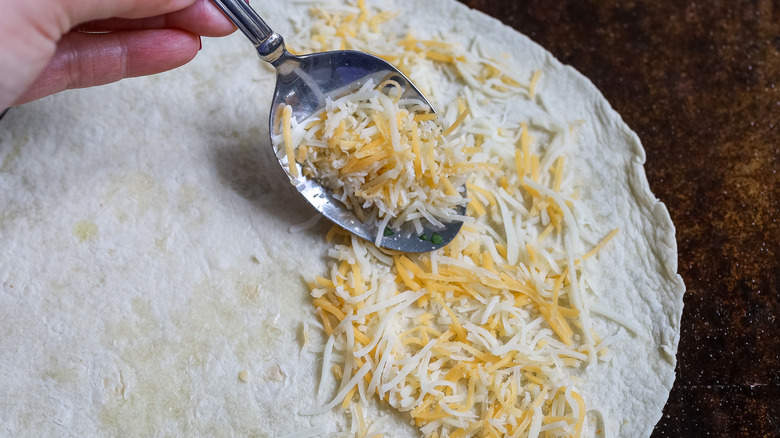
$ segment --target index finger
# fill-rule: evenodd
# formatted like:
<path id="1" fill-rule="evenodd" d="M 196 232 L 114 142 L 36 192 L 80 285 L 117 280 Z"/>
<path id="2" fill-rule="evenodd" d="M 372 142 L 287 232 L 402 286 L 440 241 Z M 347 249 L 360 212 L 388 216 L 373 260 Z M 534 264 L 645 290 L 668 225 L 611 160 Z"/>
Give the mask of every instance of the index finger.
<path id="1" fill-rule="evenodd" d="M 188 31 L 199 35 L 213 37 L 228 35 L 236 29 L 232 22 L 223 14 L 211 0 L 198 0 L 191 6 L 169 14 L 136 19 L 118 18 L 111 18 L 104 20 L 92 21 L 79 26 L 78 31 L 93 32 L 124 30 L 175 28 Z"/>
<path id="2" fill-rule="evenodd" d="M 53 0 L 44 0 L 51 7 L 61 8 L 62 16 L 67 17 L 71 28 L 81 23 L 114 17 L 129 18 L 141 18 L 162 15 L 177 11 L 190 6 L 198 0 L 81 0 L 64 2 Z"/>

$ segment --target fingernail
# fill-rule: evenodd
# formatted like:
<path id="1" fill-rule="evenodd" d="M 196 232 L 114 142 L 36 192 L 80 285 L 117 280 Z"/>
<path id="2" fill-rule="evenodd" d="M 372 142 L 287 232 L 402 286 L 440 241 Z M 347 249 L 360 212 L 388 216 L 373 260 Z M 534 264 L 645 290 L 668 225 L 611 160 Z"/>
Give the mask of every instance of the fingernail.
<path id="1" fill-rule="evenodd" d="M 201 50 L 203 46 L 202 41 L 202 39 L 200 35 L 198 35 L 199 43 L 199 50 L 198 48 L 199 52 Z"/>

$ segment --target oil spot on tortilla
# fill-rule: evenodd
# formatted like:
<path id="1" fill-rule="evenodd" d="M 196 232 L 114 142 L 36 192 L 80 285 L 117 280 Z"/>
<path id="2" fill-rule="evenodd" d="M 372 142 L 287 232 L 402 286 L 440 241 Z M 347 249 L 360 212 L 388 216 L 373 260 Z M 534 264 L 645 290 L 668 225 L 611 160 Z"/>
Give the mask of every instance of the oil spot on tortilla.
<path id="1" fill-rule="evenodd" d="M 30 141 L 29 135 L 24 135 L 14 139 L 13 144 L 10 151 L 5 154 L 0 165 L 0 173 L 8 172 L 13 164 L 20 155 L 22 150 Z M 0 142 L 0 154 L 2 151 L 2 142 Z"/>
<path id="2" fill-rule="evenodd" d="M 120 224 L 131 222 L 148 213 L 158 213 L 168 208 L 169 197 L 168 193 L 153 176 L 143 172 L 132 171 L 127 173 L 112 176 L 111 181 L 103 196 L 104 203 L 110 210 Z"/>
<path id="3" fill-rule="evenodd" d="M 53 381 L 60 385 L 74 383 L 80 380 L 82 376 L 80 370 L 85 368 L 73 362 L 77 359 L 55 355 L 50 356 L 48 365 L 42 375 L 44 381 Z"/>
<path id="4" fill-rule="evenodd" d="M 93 240 L 97 236 L 99 231 L 97 226 L 94 222 L 87 220 L 83 220 L 75 223 L 72 230 L 74 236 L 77 237 L 80 242 L 85 242 Z"/>
<path id="5" fill-rule="evenodd" d="M 166 235 L 165 237 L 159 238 L 155 238 L 154 240 L 155 248 L 160 252 L 164 254 L 168 254 L 170 253 L 168 245 L 168 238 Z"/>

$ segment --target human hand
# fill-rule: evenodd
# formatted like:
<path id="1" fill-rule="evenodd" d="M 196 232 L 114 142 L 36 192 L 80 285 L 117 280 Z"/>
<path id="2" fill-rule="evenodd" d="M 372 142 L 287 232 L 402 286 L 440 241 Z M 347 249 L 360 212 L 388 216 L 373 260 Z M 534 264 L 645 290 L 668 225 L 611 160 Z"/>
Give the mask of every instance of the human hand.
<path id="1" fill-rule="evenodd" d="M 0 0 L 0 79 L 0 110 L 9 106 L 28 102 L 63 90 L 105 84 L 125 78 L 153 74 L 179 67 L 194 58 L 200 48 L 200 36 L 223 36 L 231 33 L 236 28 L 210 0 Z"/>

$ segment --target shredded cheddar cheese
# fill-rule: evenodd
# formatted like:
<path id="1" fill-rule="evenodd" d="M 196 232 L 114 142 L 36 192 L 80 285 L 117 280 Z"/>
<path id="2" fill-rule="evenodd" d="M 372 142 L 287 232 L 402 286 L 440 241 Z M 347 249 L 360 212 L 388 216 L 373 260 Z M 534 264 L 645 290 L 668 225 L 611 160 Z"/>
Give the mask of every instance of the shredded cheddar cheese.
<path id="1" fill-rule="evenodd" d="M 304 173 L 328 168 L 333 181 L 356 175 L 358 182 L 343 194 L 344 201 L 376 209 L 376 220 L 409 220 L 403 209 L 412 204 L 409 187 L 419 183 L 432 206 L 455 196 L 455 189 L 465 182 L 469 195 L 467 212 L 473 219 L 448 246 L 428 254 L 403 254 L 384 251 L 335 227 L 328 233 L 330 274 L 310 281 L 311 295 L 326 338 L 320 387 L 335 364 L 340 385 L 332 401 L 311 413 L 325 412 L 339 405 L 351 414 L 354 435 L 367 436 L 370 427 L 365 408 L 374 400 L 381 400 L 408 416 L 426 437 L 497 437 L 582 436 L 589 402 L 578 389 L 577 369 L 600 360 L 608 360 L 607 348 L 613 339 L 602 340 L 590 327 L 585 261 L 606 249 L 619 231 L 603 236 L 578 219 L 588 214 L 577 197 L 576 179 L 571 175 L 565 153 L 574 146 L 575 125 L 551 116 L 543 120 L 521 120 L 503 125 L 500 98 L 525 99 L 533 105 L 544 101 L 540 70 L 520 73 L 477 50 L 440 40 L 382 33 L 381 25 L 392 15 L 387 12 L 373 13 L 360 1 L 342 8 L 311 7 L 315 23 L 298 41 L 302 52 L 344 48 L 371 51 L 396 64 L 431 98 L 438 99 L 435 75 L 451 77 L 460 84 L 459 94 L 439 102 L 452 126 L 442 130 L 431 115 L 415 113 L 372 84 L 352 97 L 336 103 L 308 127 L 297 147 Z M 437 138 L 449 139 L 457 131 L 457 140 L 445 141 L 438 152 L 429 146 Z M 306 122 L 291 121 L 292 138 Z M 405 192 L 393 188 L 407 177 Z M 609 309 L 596 305 L 600 315 L 612 315 Z"/>
<path id="2" fill-rule="evenodd" d="M 445 222 L 465 219 L 457 210 L 468 202 L 459 190 L 465 181 L 466 169 L 459 170 L 458 166 L 470 158 L 462 149 L 466 146 L 463 135 L 457 135 L 456 130 L 469 114 L 466 110 L 449 126 L 443 129 L 439 118 L 429 112 L 424 101 L 400 99 L 402 90 L 397 82 L 389 80 L 377 85 L 370 80 L 356 92 L 328 102 L 323 110 L 302 121 L 292 120 L 290 106 L 282 107 L 282 135 L 275 140 L 283 141 L 291 176 L 298 176 L 296 162 L 302 167 L 304 176 L 314 178 L 333 191 L 334 197 L 351 209 L 365 222 L 380 224 L 379 230 L 383 232 L 386 226 L 398 232 L 408 222 L 419 235 L 426 224 L 442 228 Z"/>

